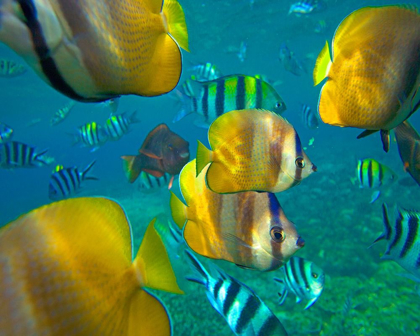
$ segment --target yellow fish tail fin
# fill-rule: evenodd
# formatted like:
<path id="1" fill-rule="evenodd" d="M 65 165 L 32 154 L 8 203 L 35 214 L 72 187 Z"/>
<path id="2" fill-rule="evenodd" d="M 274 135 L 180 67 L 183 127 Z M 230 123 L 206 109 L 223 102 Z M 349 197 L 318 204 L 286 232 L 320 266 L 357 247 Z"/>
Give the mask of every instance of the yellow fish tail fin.
<path id="1" fill-rule="evenodd" d="M 171 333 L 171 328 L 170 317 L 163 304 L 154 296 L 144 290 L 141 289 L 136 291 L 131 299 L 131 302 L 129 310 L 129 319 L 128 336 L 141 335 L 169 336 Z"/>
<path id="2" fill-rule="evenodd" d="M 187 218 L 186 215 L 186 207 L 178 197 L 172 192 L 171 191 L 170 205 L 173 219 L 180 229 L 182 229 L 184 225 Z"/>
<path id="3" fill-rule="evenodd" d="M 321 81 L 325 79 L 328 75 L 329 70 L 331 66 L 331 57 L 328 42 L 327 40 L 325 45 L 318 56 L 318 57 L 315 64 L 314 73 L 313 71 L 314 86 L 318 85 Z"/>
<path id="4" fill-rule="evenodd" d="M 177 283 L 176 277 L 171 265 L 168 253 L 159 235 L 155 229 L 154 226 L 156 218 L 150 222 L 145 234 L 141 245 L 133 264 L 136 272 L 140 281 L 140 285 L 156 289 L 179 294 L 183 294 Z"/>
<path id="5" fill-rule="evenodd" d="M 213 157 L 213 152 L 205 147 L 199 140 L 197 140 L 198 144 L 197 150 L 196 167 L 196 176 L 198 176 L 203 169 L 212 161 Z"/>
<path id="6" fill-rule="evenodd" d="M 142 170 L 138 163 L 136 165 L 136 160 L 137 156 L 122 156 L 123 162 L 123 169 L 126 176 L 130 183 L 133 183 L 137 178 Z"/>
<path id="7" fill-rule="evenodd" d="M 168 31 L 174 38 L 182 49 L 189 51 L 189 46 L 187 26 L 186 24 L 184 12 L 180 4 L 175 0 L 164 0 L 163 12 L 164 22 L 166 26 Z"/>

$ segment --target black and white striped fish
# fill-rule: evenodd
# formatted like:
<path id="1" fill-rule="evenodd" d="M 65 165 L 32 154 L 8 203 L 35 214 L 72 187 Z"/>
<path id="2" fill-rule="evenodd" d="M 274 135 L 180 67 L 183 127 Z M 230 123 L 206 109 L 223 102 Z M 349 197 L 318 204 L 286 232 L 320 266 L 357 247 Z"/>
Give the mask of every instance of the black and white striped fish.
<path id="1" fill-rule="evenodd" d="M 5 169 L 14 168 L 24 168 L 39 167 L 50 164 L 54 159 L 45 156 L 45 153 L 49 150 L 47 149 L 40 152 L 37 152 L 36 148 L 17 141 L 12 141 L 0 145 L 0 167 Z"/>
<path id="2" fill-rule="evenodd" d="M 261 336 L 272 335 L 281 336 L 288 335 L 280 321 L 253 291 L 253 290 L 244 284 L 230 276 L 220 269 L 214 266 L 214 276 L 210 274 L 196 258 L 186 249 L 186 253 L 189 258 L 191 266 L 196 272 L 196 277 L 187 277 L 187 279 L 205 286 L 206 290 L 206 294 L 211 304 L 225 319 L 235 335 L 252 336 L 250 335 Z"/>
<path id="3" fill-rule="evenodd" d="M 137 111 L 134 111 L 129 117 L 127 112 L 116 115 L 111 115 L 105 122 L 105 129 L 109 137 L 109 140 L 113 140 L 115 141 L 121 139 L 123 135 L 129 132 L 129 128 L 131 124 L 136 123 L 140 123 L 136 116 Z"/>
<path id="4" fill-rule="evenodd" d="M 420 282 L 420 230 L 419 226 L 420 222 L 420 212 L 416 211 L 412 211 L 396 208 L 395 211 L 395 220 L 392 226 L 389 218 L 387 205 L 383 203 L 382 208 L 383 214 L 384 232 L 376 239 L 372 245 L 381 240 L 386 240 L 388 243 L 387 249 L 381 259 L 386 260 L 393 260 L 410 273 L 407 277 L 417 282 Z"/>
<path id="5" fill-rule="evenodd" d="M 279 292 L 280 299 L 279 304 L 283 304 L 289 291 L 296 295 L 296 302 L 300 302 L 302 300 L 310 300 L 305 307 L 306 309 L 313 305 L 322 293 L 325 279 L 323 270 L 310 261 L 299 257 L 292 257 L 287 264 L 280 269 L 283 274 L 282 278 L 275 278 L 274 280 L 280 283 L 282 287 L 281 292 Z"/>
<path id="6" fill-rule="evenodd" d="M 91 122 L 81 126 L 77 130 L 77 134 L 71 134 L 74 138 L 73 145 L 80 143 L 86 147 L 92 147 L 91 152 L 95 151 L 108 140 L 109 136 L 105 129 L 103 128 L 95 122 Z"/>
<path id="7" fill-rule="evenodd" d="M 309 129 L 315 129 L 319 127 L 319 121 L 316 115 L 310 106 L 306 104 L 302 104 L 301 113 L 302 120 L 305 127 Z"/>
<path id="8" fill-rule="evenodd" d="M 0 144 L 2 144 L 11 141 L 11 139 L 13 135 L 13 129 L 5 124 L 0 122 Z"/>
<path id="9" fill-rule="evenodd" d="M 57 111 L 56 112 L 50 122 L 51 126 L 54 126 L 62 122 L 68 115 L 75 105 L 77 103 L 73 100 L 71 101 L 63 107 L 61 108 Z"/>
<path id="10" fill-rule="evenodd" d="M 23 74 L 27 71 L 26 67 L 13 61 L 4 59 L 0 59 L 0 77 L 2 77 L 11 78 L 19 76 Z"/>
<path id="11" fill-rule="evenodd" d="M 217 66 L 209 62 L 205 62 L 207 63 L 203 63 L 192 66 L 190 69 L 192 72 L 192 76 L 190 77 L 194 80 L 201 81 L 208 81 L 216 79 L 223 76 L 222 73 Z"/>
<path id="12" fill-rule="evenodd" d="M 155 190 L 165 187 L 168 188 L 171 177 L 171 175 L 167 173 L 160 177 L 159 178 L 152 175 L 143 171 L 140 174 L 138 179 L 140 183 L 139 184 L 139 188 L 144 191 L 148 191 Z"/>
<path id="13" fill-rule="evenodd" d="M 93 160 L 84 170 L 80 172 L 77 167 L 64 168 L 61 166 L 51 175 L 49 183 L 49 199 L 55 200 L 67 198 L 81 191 L 82 186 L 82 182 L 88 180 L 99 180 L 95 177 L 87 176 L 87 174 L 91 169 L 95 163 Z"/>

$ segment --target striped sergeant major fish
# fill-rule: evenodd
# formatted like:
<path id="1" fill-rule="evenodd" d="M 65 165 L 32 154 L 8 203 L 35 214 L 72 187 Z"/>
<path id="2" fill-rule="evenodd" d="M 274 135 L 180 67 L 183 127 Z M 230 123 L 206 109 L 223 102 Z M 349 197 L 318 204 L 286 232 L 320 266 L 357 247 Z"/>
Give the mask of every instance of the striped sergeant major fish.
<path id="1" fill-rule="evenodd" d="M 302 104 L 301 112 L 302 116 L 301 115 L 304 126 L 308 129 L 315 129 L 319 127 L 319 121 L 316 115 L 310 106 L 306 104 Z"/>
<path id="2" fill-rule="evenodd" d="M 76 167 L 65 168 L 62 166 L 57 166 L 50 178 L 49 185 L 49 199 L 55 200 L 67 198 L 76 194 L 80 192 L 82 188 L 83 181 L 90 180 L 98 180 L 96 177 L 88 176 L 87 175 L 95 163 L 97 161 L 92 161 L 82 172 Z"/>
<path id="3" fill-rule="evenodd" d="M 50 122 L 51 126 L 54 126 L 60 123 L 66 119 L 68 115 L 73 108 L 75 106 L 76 102 L 72 100 L 66 105 L 58 110 L 54 115 Z"/>
<path id="4" fill-rule="evenodd" d="M 384 231 L 373 243 L 371 246 L 381 240 L 386 240 L 388 244 L 387 248 L 381 259 L 386 260 L 393 260 L 410 273 L 403 275 L 417 282 L 420 282 L 420 232 L 419 228 L 420 220 L 420 212 L 411 210 L 406 210 L 396 207 L 395 210 L 394 223 L 392 224 L 388 215 L 388 208 L 386 204 L 382 204 Z"/>
<path id="5" fill-rule="evenodd" d="M 193 94 L 178 92 L 182 104 L 182 108 L 175 117 L 173 121 L 178 121 L 190 113 L 197 113 L 202 117 L 203 121 L 197 120 L 196 125 L 201 127 L 208 128 L 211 123 L 219 116 L 229 111 L 255 108 L 258 109 L 266 109 L 274 112 L 279 115 L 286 110 L 286 105 L 281 97 L 270 84 L 263 80 L 252 76 L 240 75 L 230 75 L 206 82 L 191 81 Z"/>
<path id="6" fill-rule="evenodd" d="M 5 124 L 0 122 L 0 144 L 3 144 L 10 141 L 13 135 L 13 129 Z"/>
<path id="7" fill-rule="evenodd" d="M 0 145 L 0 167 L 5 169 L 16 168 L 25 168 L 40 167 L 52 163 L 54 159 L 45 155 L 48 149 L 38 152 L 36 148 L 20 142 L 15 141 L 11 141 Z"/>
<path id="8" fill-rule="evenodd" d="M 99 125 L 95 122 L 91 122 L 86 124 L 79 127 L 76 134 L 70 134 L 73 138 L 73 145 L 80 143 L 85 147 L 92 147 L 91 152 L 96 151 L 101 146 L 108 141 L 109 135 L 103 127 Z"/>
<path id="9" fill-rule="evenodd" d="M 23 74 L 27 71 L 26 67 L 13 61 L 5 59 L 0 59 L 0 77 L 11 78 L 19 76 Z"/>
<path id="10" fill-rule="evenodd" d="M 205 286 L 207 297 L 213 307 L 226 321 L 234 334 L 238 336 L 249 336 L 253 335 L 258 336 L 274 335 L 279 336 L 288 336 L 287 332 L 280 321 L 251 288 L 225 273 L 214 265 L 212 265 L 212 274 L 207 270 L 204 267 L 192 253 L 187 250 L 186 251 L 191 266 L 196 274 L 192 277 L 187 277 L 188 280 Z"/>
<path id="11" fill-rule="evenodd" d="M 191 78 L 194 80 L 199 81 L 210 81 L 219 78 L 223 76 L 222 73 L 217 66 L 209 62 L 205 62 L 207 63 L 202 63 L 195 65 L 190 68 L 192 74 Z"/>
<path id="12" fill-rule="evenodd" d="M 167 173 L 164 174 L 160 177 L 156 177 L 146 172 L 142 171 L 141 172 L 138 179 L 139 181 L 139 188 L 144 191 L 155 190 L 165 187 L 167 188 L 169 187 L 169 183 L 171 179 L 171 175 Z"/>
<path id="13" fill-rule="evenodd" d="M 0 5 L 1 21 L 0 40 L 25 59 L 26 61 L 45 82 L 58 91 L 72 99 L 85 102 L 100 102 L 123 95 L 157 96 L 171 91 L 178 83 L 182 68 L 181 48 L 188 50 L 188 34 L 182 7 L 176 0 L 150 0 L 146 1 L 130 0 L 2 0 Z"/>
<path id="14" fill-rule="evenodd" d="M 298 257 L 293 257 L 279 270 L 283 273 L 281 278 L 274 278 L 274 280 L 281 284 L 281 291 L 278 293 L 280 298 L 279 305 L 283 304 L 289 291 L 296 296 L 296 301 L 297 303 L 303 300 L 309 300 L 305 308 L 306 310 L 313 305 L 322 293 L 324 286 L 325 276 L 323 270 L 312 262 L 308 260 Z"/>
<path id="15" fill-rule="evenodd" d="M 109 137 L 109 140 L 113 140 L 115 141 L 121 139 L 123 135 L 127 134 L 129 132 L 129 128 L 131 124 L 140 122 L 136 116 L 137 111 L 134 111 L 129 117 L 127 112 L 116 115 L 112 115 L 105 121 L 105 125 L 104 127 Z"/>

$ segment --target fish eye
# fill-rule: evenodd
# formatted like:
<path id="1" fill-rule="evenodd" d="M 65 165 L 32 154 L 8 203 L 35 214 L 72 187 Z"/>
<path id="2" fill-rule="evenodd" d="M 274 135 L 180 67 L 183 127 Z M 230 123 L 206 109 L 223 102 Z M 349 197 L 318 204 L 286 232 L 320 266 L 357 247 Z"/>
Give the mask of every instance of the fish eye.
<path id="1" fill-rule="evenodd" d="M 276 227 L 272 227 L 270 231 L 270 235 L 271 237 L 274 241 L 279 243 L 284 241 L 285 237 L 284 231 L 279 227 L 277 225 Z"/>
<path id="2" fill-rule="evenodd" d="M 275 106 L 276 108 L 280 108 L 282 105 L 282 103 L 278 102 L 277 102 Z"/>
<path id="3" fill-rule="evenodd" d="M 301 169 L 305 167 L 305 162 L 303 158 L 302 157 L 298 157 L 295 161 L 296 166 L 299 168 L 301 168 Z"/>
<path id="4" fill-rule="evenodd" d="M 314 279 L 318 278 L 318 274 L 316 273 L 312 273 L 313 278 L 316 278 Z"/>

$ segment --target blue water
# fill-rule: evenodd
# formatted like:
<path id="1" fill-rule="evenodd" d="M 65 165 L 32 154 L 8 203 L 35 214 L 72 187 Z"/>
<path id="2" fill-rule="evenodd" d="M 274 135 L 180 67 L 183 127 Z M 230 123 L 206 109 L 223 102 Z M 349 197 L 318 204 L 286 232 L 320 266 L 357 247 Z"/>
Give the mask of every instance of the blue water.
<path id="1" fill-rule="evenodd" d="M 314 88 L 311 74 L 315 60 L 326 40 L 331 41 L 335 29 L 342 19 L 354 10 L 365 6 L 393 4 L 389 1 L 326 1 L 326 10 L 305 16 L 286 15 L 292 1 L 256 0 L 252 10 L 247 0 L 222 1 L 218 0 L 180 0 L 185 12 L 189 33 L 190 53 L 183 52 L 184 71 L 181 82 L 188 77 L 189 63 L 212 62 L 225 74 L 264 74 L 273 80 L 282 80 L 276 89 L 286 103 L 287 109 L 283 116 L 293 124 L 305 146 L 314 137 L 314 144 L 305 151 L 319 170 L 297 187 L 277 195 L 287 215 L 296 225 L 307 244 L 298 254 L 311 260 L 324 269 L 327 276 L 324 292 L 317 303 L 306 312 L 289 297 L 283 306 L 277 306 L 277 287 L 272 279 L 275 275 L 242 270 L 223 262 L 218 264 L 253 288 L 275 313 L 292 335 L 420 335 L 420 319 L 418 312 L 420 300 L 413 281 L 396 275 L 404 271 L 394 262 L 381 262 L 380 255 L 385 251 L 385 244 L 379 244 L 370 250 L 366 249 L 383 230 L 380 206 L 383 201 L 420 211 L 420 190 L 417 185 L 407 186 L 396 183 L 390 186 L 375 204 L 369 204 L 371 192 L 352 184 L 358 159 L 372 157 L 392 168 L 401 177 L 405 177 L 396 144 L 392 141 L 390 153 L 384 153 L 378 134 L 357 141 L 358 129 L 345 129 L 322 124 L 317 130 L 307 130 L 302 123 L 300 113 L 302 102 L 316 108 L 321 85 Z M 74 132 L 78 126 L 91 121 L 102 123 L 109 117 L 109 109 L 91 104 L 77 104 L 64 122 L 51 128 L 50 121 L 56 111 L 70 101 L 45 84 L 31 69 L 23 76 L 11 79 L 0 78 L 0 121 L 14 128 L 14 139 L 44 149 L 55 158 L 55 164 L 84 167 L 93 160 L 97 161 L 91 173 L 100 180 L 86 182 L 80 196 L 103 195 L 117 200 L 124 206 L 132 223 L 137 245 L 147 224 L 159 212 L 169 213 L 169 193 L 165 190 L 146 195 L 127 182 L 122 169 L 121 155 L 135 155 L 149 131 L 163 122 L 189 142 L 191 157 L 195 156 L 197 139 L 207 144 L 207 130 L 193 126 L 194 116 L 188 116 L 173 125 L 172 120 L 177 111 L 174 99 L 169 95 L 152 98 L 126 96 L 121 98 L 118 112 L 137 110 L 141 123 L 132 125 L 131 132 L 116 142 L 109 142 L 92 154 L 89 149 L 71 145 L 71 137 L 66 134 Z M 53 166 L 29 169 L 0 170 L 0 225 L 5 224 L 22 214 L 49 202 L 48 183 Z M 167 305 L 172 316 L 175 335 L 230 335 L 224 319 L 211 309 L 203 289 L 190 284 L 187 297 L 157 293 Z M 306 61 L 310 74 L 298 77 L 286 71 L 278 59 L 279 45 L 285 41 L 289 48 Z M 248 43 L 247 58 L 241 63 L 234 51 L 243 40 Z M 24 63 L 13 51 L 1 44 L 0 57 Z M 313 30 L 318 20 L 326 20 L 328 27 L 324 34 L 316 34 Z M 350 295 L 355 306 L 345 315 L 342 311 L 345 300 Z M 409 121 L 420 131 L 420 114 L 416 113 Z M 38 123 L 28 126 L 34 119 L 41 119 Z M 420 5 L 419 1 L 410 2 Z"/>

